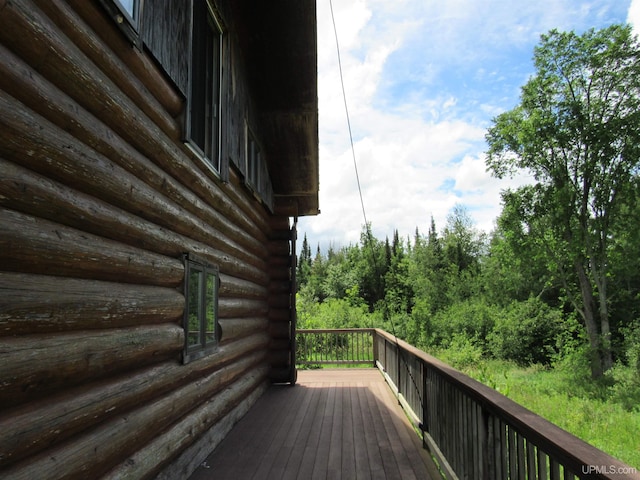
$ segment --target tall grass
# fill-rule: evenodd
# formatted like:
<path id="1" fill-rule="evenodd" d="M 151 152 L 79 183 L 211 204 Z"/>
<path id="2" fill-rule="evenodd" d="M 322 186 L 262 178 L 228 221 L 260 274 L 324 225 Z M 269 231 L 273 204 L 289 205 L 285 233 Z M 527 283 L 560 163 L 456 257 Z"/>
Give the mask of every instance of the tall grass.
<path id="1" fill-rule="evenodd" d="M 618 365 L 603 379 L 596 382 L 590 378 L 587 366 L 569 359 L 559 363 L 553 368 L 547 368 L 536 365 L 524 368 L 510 362 L 491 359 L 483 359 L 471 345 L 457 345 L 456 349 L 441 350 L 434 353 L 441 359 L 481 382 L 495 389 L 523 406 L 583 440 L 631 466 L 640 470 L 640 376 L 634 367 Z"/>

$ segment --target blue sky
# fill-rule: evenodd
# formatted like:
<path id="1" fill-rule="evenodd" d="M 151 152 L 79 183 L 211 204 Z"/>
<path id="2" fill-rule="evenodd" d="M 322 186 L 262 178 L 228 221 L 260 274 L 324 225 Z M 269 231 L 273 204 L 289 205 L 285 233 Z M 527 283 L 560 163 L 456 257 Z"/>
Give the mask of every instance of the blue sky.
<path id="1" fill-rule="evenodd" d="M 456 204 L 465 205 L 479 230 L 490 232 L 501 209 L 499 191 L 528 182 L 526 177 L 503 180 L 494 179 L 486 172 L 484 136 L 494 117 L 518 104 L 520 88 L 533 72 L 532 55 L 541 35 L 553 29 L 582 31 L 628 21 L 640 28 L 640 0 L 424 0 L 332 0 L 356 157 L 366 215 L 377 238 L 392 237 L 395 228 L 405 238 L 414 234 L 416 227 L 426 234 L 432 215 L 439 230 L 445 226 L 447 215 Z M 349 139 L 329 0 L 317 0 L 318 30 L 318 67 L 320 158 L 320 216 L 299 218 L 298 228 L 299 244 L 306 233 L 313 252 L 319 243 L 322 249 L 357 243 L 364 222 Z"/>

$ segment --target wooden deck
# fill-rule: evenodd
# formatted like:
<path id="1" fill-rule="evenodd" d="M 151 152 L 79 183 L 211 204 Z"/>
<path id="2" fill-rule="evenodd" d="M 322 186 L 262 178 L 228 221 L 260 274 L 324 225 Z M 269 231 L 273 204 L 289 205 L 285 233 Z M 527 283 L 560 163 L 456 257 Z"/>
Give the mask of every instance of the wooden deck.
<path id="1" fill-rule="evenodd" d="M 189 480 L 305 479 L 434 479 L 441 478 L 427 451 L 422 448 L 421 441 L 411 426 L 379 371 L 375 369 L 351 369 L 298 371 L 298 385 L 273 385 L 229 434 L 222 443 L 192 475 Z"/>

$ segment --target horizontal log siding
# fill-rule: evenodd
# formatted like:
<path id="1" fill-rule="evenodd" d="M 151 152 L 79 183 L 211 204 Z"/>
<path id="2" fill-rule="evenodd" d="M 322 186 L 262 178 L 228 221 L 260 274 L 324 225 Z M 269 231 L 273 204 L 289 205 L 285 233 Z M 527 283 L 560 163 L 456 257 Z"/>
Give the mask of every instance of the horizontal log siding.
<path id="1" fill-rule="evenodd" d="M 285 346 L 287 318 L 284 300 L 270 300 L 274 294 L 285 297 L 287 272 L 286 257 L 288 218 L 274 220 L 244 187 L 240 176 L 231 170 L 228 183 L 221 182 L 180 140 L 183 99 L 148 55 L 133 48 L 96 3 L 83 0 L 18 0 L 0 3 L 0 295 L 0 458 L 0 478 L 151 478 L 176 458 L 180 459 L 170 467 L 185 474 L 196 465 L 189 455 L 206 455 L 263 391 L 274 347 Z M 223 338 L 213 355 L 181 365 L 184 268 L 179 255 L 190 251 L 220 267 L 219 312 Z M 228 58 L 227 74 L 232 71 L 241 96 L 227 102 L 226 111 L 233 114 L 234 122 L 253 109 L 242 74 L 242 60 Z M 242 138 L 230 138 L 228 148 L 238 153 Z M 281 340 L 273 343 L 269 332 L 277 332 Z"/>

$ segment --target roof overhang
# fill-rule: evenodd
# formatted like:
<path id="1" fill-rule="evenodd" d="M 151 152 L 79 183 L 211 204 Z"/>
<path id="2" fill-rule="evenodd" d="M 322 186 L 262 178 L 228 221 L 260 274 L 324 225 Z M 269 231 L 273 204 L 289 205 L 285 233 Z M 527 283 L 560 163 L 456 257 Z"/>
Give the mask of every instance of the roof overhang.
<path id="1" fill-rule="evenodd" d="M 274 190 L 274 206 L 276 213 L 291 216 L 315 215 L 319 213 L 318 191 L 319 187 L 318 102 L 317 79 L 317 44 L 316 7 L 315 0 L 273 0 L 269 2 L 242 0 L 240 8 L 246 21 L 245 37 L 242 41 L 246 48 L 247 64 L 251 87 L 259 113 L 262 141 Z"/>

